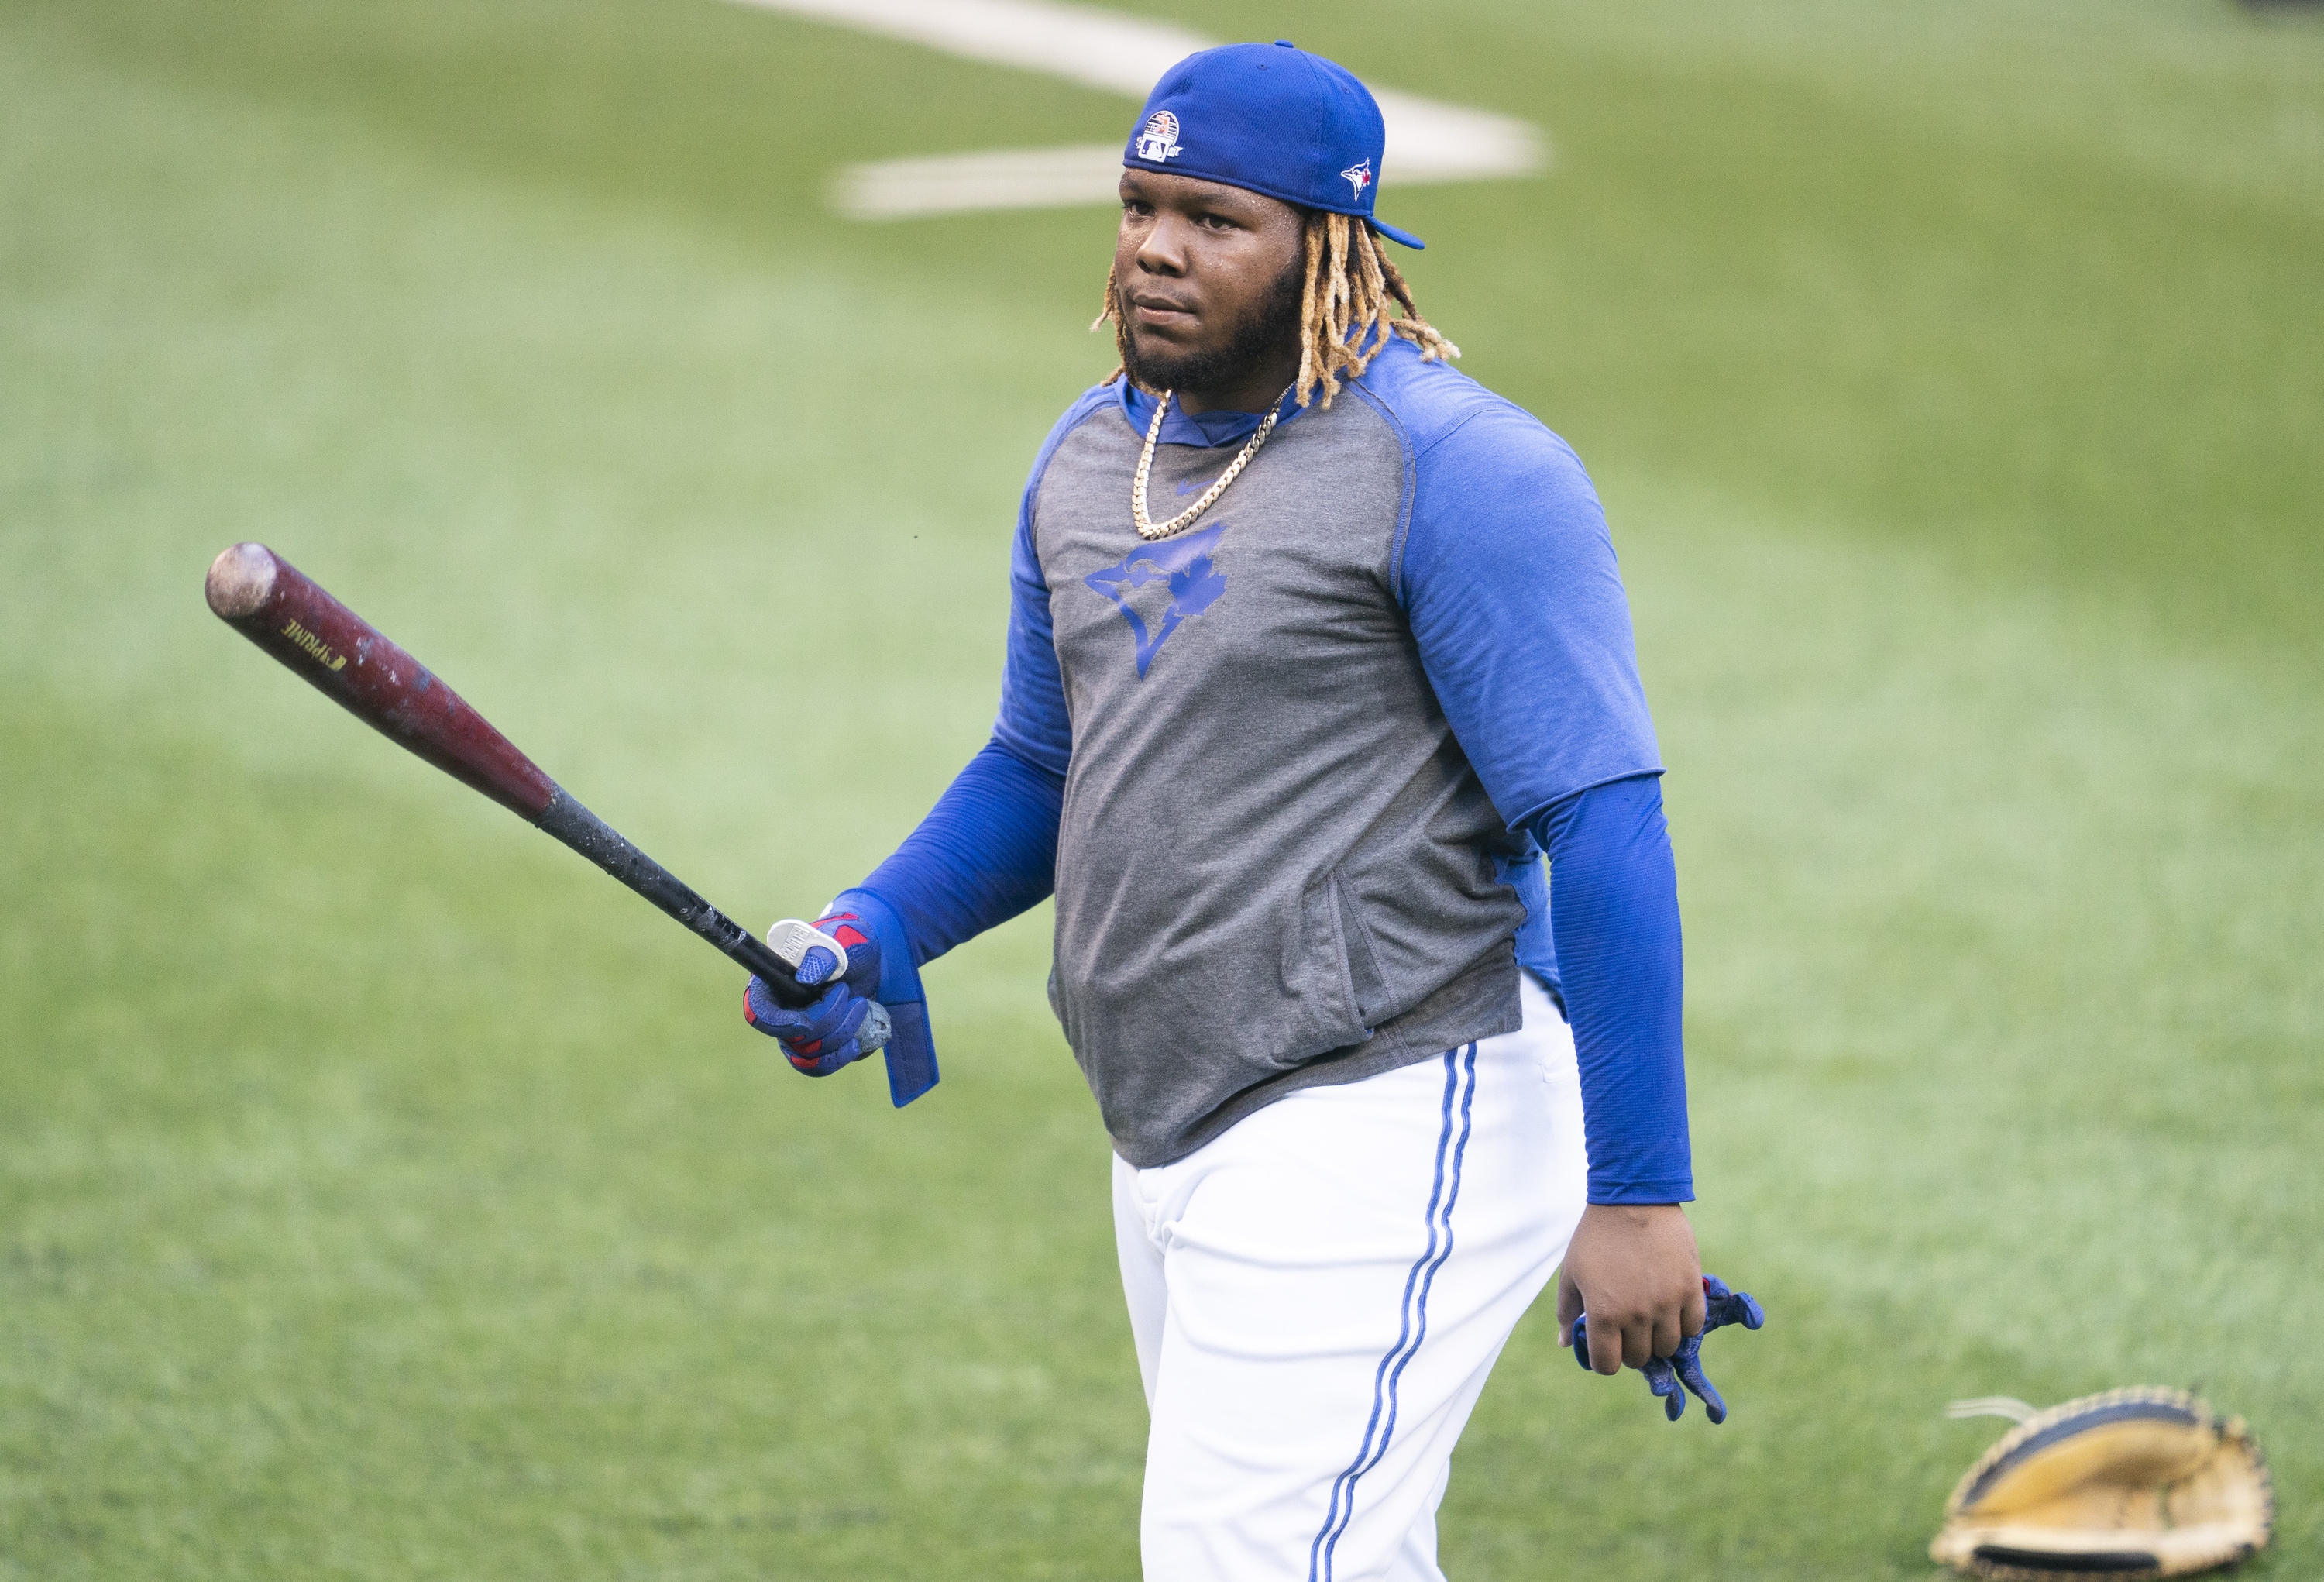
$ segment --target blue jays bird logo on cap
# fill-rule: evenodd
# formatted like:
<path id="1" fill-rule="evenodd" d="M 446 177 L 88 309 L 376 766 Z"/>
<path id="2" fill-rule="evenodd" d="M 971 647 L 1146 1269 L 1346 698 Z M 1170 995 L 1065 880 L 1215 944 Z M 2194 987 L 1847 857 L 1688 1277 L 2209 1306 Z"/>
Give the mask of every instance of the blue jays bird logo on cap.
<path id="1" fill-rule="evenodd" d="M 1139 158 L 1161 163 L 1183 152 L 1177 141 L 1180 132 L 1180 125 L 1176 115 L 1167 109 L 1157 112 L 1147 120 L 1136 145 Z"/>
<path id="2" fill-rule="evenodd" d="M 1351 186 L 1353 200 L 1360 202 L 1365 189 L 1371 185 L 1374 180 L 1370 159 L 1367 158 L 1340 172 L 1341 177 L 1349 181 Z"/>

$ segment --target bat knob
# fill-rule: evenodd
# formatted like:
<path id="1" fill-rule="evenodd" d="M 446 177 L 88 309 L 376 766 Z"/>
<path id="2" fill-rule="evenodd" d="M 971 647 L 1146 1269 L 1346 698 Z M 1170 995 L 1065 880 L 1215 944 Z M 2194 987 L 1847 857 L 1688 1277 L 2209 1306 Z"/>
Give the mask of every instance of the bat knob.
<path id="1" fill-rule="evenodd" d="M 795 975 L 811 949 L 825 949 L 834 956 L 837 964 L 815 985 L 801 986 L 811 991 L 844 978 L 850 963 L 846 948 L 836 939 L 810 924 L 796 919 L 785 919 L 770 926 L 766 936 L 767 946 Z M 892 1020 L 887 1007 L 873 1000 L 855 1035 L 858 1047 L 867 1055 L 886 1046 L 892 1035 Z"/>
<path id="2" fill-rule="evenodd" d="M 769 948 L 796 975 L 811 949 L 822 948 L 836 958 L 835 967 L 816 984 L 803 986 L 816 989 L 845 976 L 850 963 L 845 948 L 836 939 L 798 919 L 783 919 L 770 926 L 765 938 Z"/>

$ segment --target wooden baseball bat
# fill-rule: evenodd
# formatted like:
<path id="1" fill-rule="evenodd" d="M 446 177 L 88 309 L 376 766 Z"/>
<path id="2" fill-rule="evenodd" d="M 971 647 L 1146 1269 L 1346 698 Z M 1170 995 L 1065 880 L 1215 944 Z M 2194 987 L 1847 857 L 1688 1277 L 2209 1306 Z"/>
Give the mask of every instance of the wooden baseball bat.
<path id="1" fill-rule="evenodd" d="M 208 572 L 205 595 L 214 613 L 327 696 L 389 738 L 581 854 L 769 985 L 778 1000 L 796 1009 L 812 1004 L 823 990 L 799 984 L 791 963 L 724 914 L 570 796 L 461 698 L 401 647 L 263 545 L 245 541 L 219 553 Z M 857 1037 L 868 1050 L 886 1041 L 885 1008 L 876 1007 Z"/>

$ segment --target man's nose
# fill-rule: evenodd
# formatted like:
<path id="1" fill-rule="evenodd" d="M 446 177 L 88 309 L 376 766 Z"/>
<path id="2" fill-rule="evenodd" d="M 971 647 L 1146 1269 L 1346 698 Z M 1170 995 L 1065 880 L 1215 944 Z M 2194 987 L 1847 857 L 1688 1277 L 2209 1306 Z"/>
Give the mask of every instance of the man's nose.
<path id="1" fill-rule="evenodd" d="M 1140 268 L 1148 273 L 1170 276 L 1181 276 L 1185 273 L 1185 222 L 1166 215 L 1159 217 L 1149 230 L 1138 253 L 1137 261 Z"/>

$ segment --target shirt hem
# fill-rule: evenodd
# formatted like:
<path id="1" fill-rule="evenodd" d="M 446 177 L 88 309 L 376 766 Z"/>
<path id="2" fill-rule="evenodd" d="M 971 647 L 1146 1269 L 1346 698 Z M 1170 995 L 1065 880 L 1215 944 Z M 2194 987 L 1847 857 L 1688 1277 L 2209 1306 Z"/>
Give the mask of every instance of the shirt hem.
<path id="1" fill-rule="evenodd" d="M 1438 1010 L 1427 1001 L 1382 1025 L 1363 1041 L 1324 1054 L 1240 1090 L 1157 1149 L 1131 1152 L 1117 1135 L 1113 1151 L 1134 1169 L 1157 1169 L 1186 1158 L 1267 1106 L 1305 1088 L 1348 1084 L 1439 1058 L 1446 1050 L 1520 1031 L 1525 1022 L 1514 957 L 1488 957 L 1435 992 L 1458 995 L 1449 1009 Z"/>

